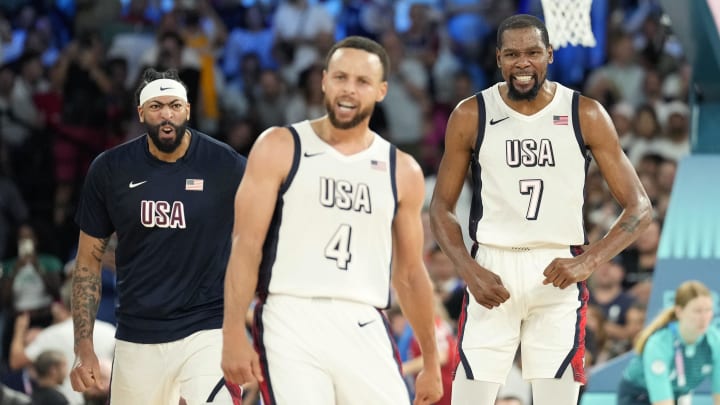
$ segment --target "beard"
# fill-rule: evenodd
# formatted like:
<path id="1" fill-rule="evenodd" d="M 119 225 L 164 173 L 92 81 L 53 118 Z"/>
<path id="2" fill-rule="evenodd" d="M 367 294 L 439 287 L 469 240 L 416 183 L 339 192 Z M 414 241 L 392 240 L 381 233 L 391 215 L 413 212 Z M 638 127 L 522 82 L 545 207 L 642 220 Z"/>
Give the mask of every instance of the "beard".
<path id="1" fill-rule="evenodd" d="M 162 153 L 172 153 L 179 147 L 185 134 L 187 126 L 187 120 L 185 120 L 180 124 L 176 125 L 166 120 L 157 125 L 150 125 L 146 123 L 145 124 L 147 132 L 153 143 Z M 175 133 L 175 137 L 172 139 L 160 139 L 159 133 L 162 126 L 173 126 Z"/>
<path id="2" fill-rule="evenodd" d="M 516 101 L 530 101 L 534 100 L 537 96 L 539 92 L 541 86 L 545 80 L 544 76 L 540 81 L 537 75 L 533 75 L 535 83 L 532 88 L 525 92 L 524 93 L 517 90 L 513 84 L 512 79 L 508 81 L 508 96 L 511 100 Z"/>
<path id="3" fill-rule="evenodd" d="M 374 108 L 374 104 L 364 109 L 358 110 L 354 117 L 348 121 L 344 122 L 340 121 L 334 111 L 332 102 L 326 98 L 325 99 L 324 103 L 330 122 L 335 128 L 344 130 L 353 128 L 359 125 L 363 121 L 367 118 L 371 116 Z"/>

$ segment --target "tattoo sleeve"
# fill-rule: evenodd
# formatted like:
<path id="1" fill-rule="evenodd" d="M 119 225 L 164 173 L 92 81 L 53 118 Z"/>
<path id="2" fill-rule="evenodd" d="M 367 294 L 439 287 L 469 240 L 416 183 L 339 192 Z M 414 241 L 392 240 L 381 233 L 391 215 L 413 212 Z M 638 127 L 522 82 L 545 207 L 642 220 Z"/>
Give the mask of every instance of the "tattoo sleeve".
<path id="1" fill-rule="evenodd" d="M 101 277 L 99 269 L 100 263 L 110 238 L 106 238 L 97 241 L 91 248 L 91 253 L 94 263 L 87 263 L 78 255 L 72 279 L 72 311 L 74 330 L 75 350 L 79 342 L 88 339 L 92 341 L 94 323 L 98 308 L 101 295 Z"/>

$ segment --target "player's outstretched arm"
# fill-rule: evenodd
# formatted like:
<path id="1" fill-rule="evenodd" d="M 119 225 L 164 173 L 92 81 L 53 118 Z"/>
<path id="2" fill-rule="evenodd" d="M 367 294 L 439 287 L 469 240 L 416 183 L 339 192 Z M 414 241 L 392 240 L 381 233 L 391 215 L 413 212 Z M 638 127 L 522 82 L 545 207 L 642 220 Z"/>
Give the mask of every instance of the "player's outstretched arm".
<path id="1" fill-rule="evenodd" d="M 613 196 L 623 209 L 619 217 L 602 239 L 590 245 L 583 254 L 573 259 L 556 259 L 545 270 L 545 284 L 553 284 L 563 289 L 574 283 L 587 279 L 598 265 L 610 260 L 632 243 L 649 224 L 652 219 L 652 209 L 650 201 L 640 181 L 634 168 L 621 148 L 616 131 L 608 114 L 601 104 L 592 99 L 581 96 L 579 104 L 580 125 L 584 140 L 596 161 L 601 172 L 606 181 Z"/>
<path id="2" fill-rule="evenodd" d="M 442 396 L 442 384 L 440 372 L 440 361 L 435 336 L 433 287 L 423 262 L 422 248 L 423 244 L 423 233 L 421 217 L 421 211 L 424 198 L 424 182 L 420 166 L 408 155 L 398 151 L 397 167 L 398 207 L 393 224 L 393 252 L 394 250 L 392 284 L 397 294 L 402 311 L 410 323 L 421 347 L 423 362 L 423 369 L 418 375 L 416 383 L 416 395 L 415 404 L 432 404 Z"/>
<path id="3" fill-rule="evenodd" d="M 476 139 L 478 122 L 478 105 L 474 96 L 460 102 L 451 115 L 446 131 L 445 149 L 438 173 L 430 208 L 431 225 L 435 237 L 444 252 L 452 261 L 459 274 L 463 278 L 474 298 L 479 304 L 489 309 L 499 306 L 510 297 L 499 276 L 478 265 L 468 252 L 462 237 L 462 231 L 455 213 L 456 205 L 465 181 Z"/>
<path id="4" fill-rule="evenodd" d="M 255 352 L 246 335 L 245 325 L 246 313 L 253 299 L 258 280 L 258 273 L 262 258 L 262 249 L 276 203 L 280 187 L 291 167 L 294 147 L 292 138 L 288 129 L 274 127 L 265 131 L 256 142 L 250 153 L 244 175 L 235 197 L 234 220 L 231 252 L 226 271 L 224 301 L 222 368 L 227 381 L 237 384 L 262 380 L 258 356 Z"/>
<path id="5" fill-rule="evenodd" d="M 98 358 L 94 351 L 93 338 L 93 329 L 101 295 L 101 262 L 110 238 L 96 238 L 80 230 L 77 256 L 72 275 L 71 309 L 74 329 L 74 349 L 76 357 L 70 375 L 71 383 L 74 390 L 83 392 L 91 388 L 100 388 L 100 368 Z"/>

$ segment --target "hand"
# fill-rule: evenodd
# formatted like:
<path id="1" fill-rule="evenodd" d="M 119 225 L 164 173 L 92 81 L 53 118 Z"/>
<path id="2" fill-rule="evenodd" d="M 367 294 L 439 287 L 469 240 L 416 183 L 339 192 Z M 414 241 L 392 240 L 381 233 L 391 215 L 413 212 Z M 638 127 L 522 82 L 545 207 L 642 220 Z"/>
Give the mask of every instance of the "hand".
<path id="1" fill-rule="evenodd" d="M 543 282 L 543 285 L 552 284 L 556 287 L 563 289 L 571 285 L 587 279 L 591 274 L 593 270 L 580 256 L 570 258 L 556 258 L 547 266 L 543 273 L 546 277 Z"/>
<path id="2" fill-rule="evenodd" d="M 500 277 L 496 274 L 479 266 L 474 266 L 474 268 L 468 271 L 469 275 L 464 278 L 469 289 L 476 302 L 486 308 L 491 309 L 498 306 L 510 298 L 510 294 L 504 286 Z"/>
<path id="3" fill-rule="evenodd" d="M 92 389 L 100 390 L 103 388 L 101 378 L 101 374 L 99 362 L 97 356 L 93 350 L 86 350 L 77 352 L 70 376 L 71 384 L 73 389 L 78 392 L 85 392 Z"/>
<path id="4" fill-rule="evenodd" d="M 241 337 L 230 342 L 225 337 L 223 343 L 221 366 L 226 380 L 227 381 L 234 384 L 241 385 L 247 383 L 262 382 L 263 378 L 261 370 L 258 356 L 246 337 Z"/>
<path id="5" fill-rule="evenodd" d="M 413 405 L 428 405 L 436 403 L 442 397 L 443 393 L 442 380 L 439 365 L 428 369 L 424 369 L 418 374 L 415 385 L 416 391 L 415 397 Z"/>

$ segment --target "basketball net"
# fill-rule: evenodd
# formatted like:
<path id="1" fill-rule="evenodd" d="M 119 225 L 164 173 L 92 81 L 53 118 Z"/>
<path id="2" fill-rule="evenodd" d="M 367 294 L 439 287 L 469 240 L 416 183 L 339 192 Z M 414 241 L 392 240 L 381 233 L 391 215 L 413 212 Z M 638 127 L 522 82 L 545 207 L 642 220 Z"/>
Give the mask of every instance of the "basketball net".
<path id="1" fill-rule="evenodd" d="M 579 45 L 589 47 L 595 47 L 596 41 L 592 29 L 590 17 L 590 11 L 592 0 L 541 0 L 545 22 L 549 35 L 550 42 L 555 49 L 570 45 Z"/>

